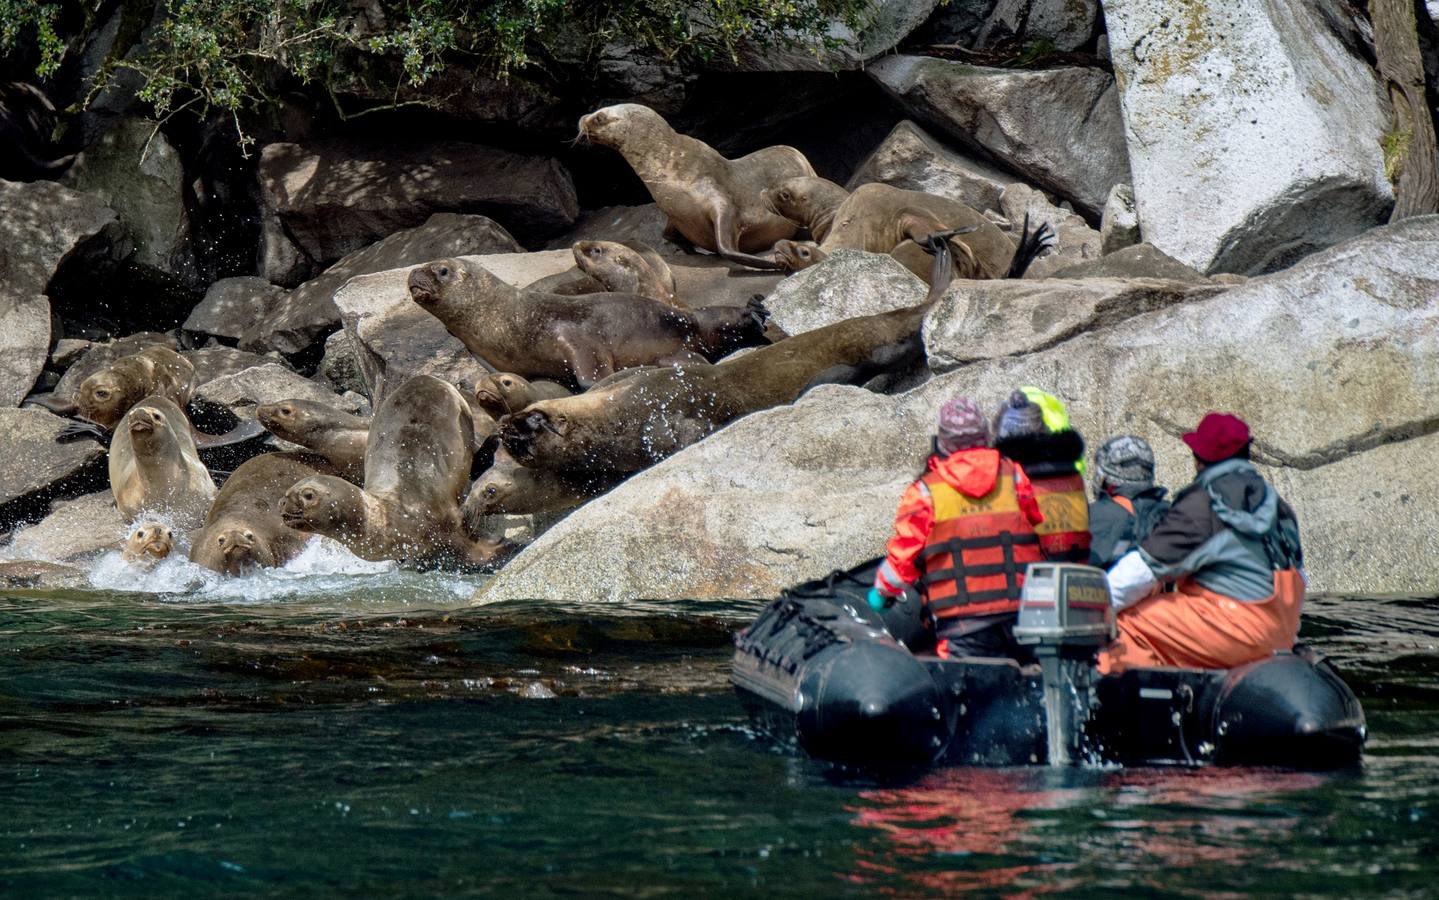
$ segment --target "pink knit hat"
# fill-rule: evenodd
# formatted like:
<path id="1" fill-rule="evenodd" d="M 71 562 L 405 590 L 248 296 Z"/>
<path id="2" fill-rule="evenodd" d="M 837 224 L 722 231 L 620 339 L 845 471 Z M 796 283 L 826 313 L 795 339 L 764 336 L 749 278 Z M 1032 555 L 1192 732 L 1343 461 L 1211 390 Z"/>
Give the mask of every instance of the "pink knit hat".
<path id="1" fill-rule="evenodd" d="M 992 438 L 989 422 L 983 412 L 970 398 L 960 396 L 950 400 L 940 409 L 937 441 L 939 452 L 946 456 L 964 449 L 990 446 Z"/>

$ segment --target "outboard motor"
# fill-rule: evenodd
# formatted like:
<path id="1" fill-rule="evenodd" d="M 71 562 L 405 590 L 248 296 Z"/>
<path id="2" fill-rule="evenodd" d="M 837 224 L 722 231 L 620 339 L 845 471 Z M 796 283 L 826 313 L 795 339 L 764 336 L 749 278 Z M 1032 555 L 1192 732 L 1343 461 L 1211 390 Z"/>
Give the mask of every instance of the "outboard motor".
<path id="1" fill-rule="evenodd" d="M 1037 563 L 1028 565 L 1014 635 L 1018 643 L 1032 646 L 1041 667 L 1048 742 L 1048 759 L 1051 766 L 1070 766 L 1077 757 L 1082 729 L 1093 703 L 1093 683 L 1097 676 L 1092 662 L 1095 650 L 1113 640 L 1116 627 L 1104 570 L 1079 564 Z"/>

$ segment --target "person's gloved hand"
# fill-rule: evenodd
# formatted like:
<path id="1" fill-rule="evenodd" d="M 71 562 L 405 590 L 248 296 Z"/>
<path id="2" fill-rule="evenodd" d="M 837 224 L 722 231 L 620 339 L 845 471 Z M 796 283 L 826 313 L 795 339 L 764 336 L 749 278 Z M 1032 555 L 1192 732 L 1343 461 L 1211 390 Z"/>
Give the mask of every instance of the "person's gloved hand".
<path id="1" fill-rule="evenodd" d="M 872 587 L 869 591 L 867 597 L 867 601 L 870 608 L 876 611 L 882 611 L 895 602 L 895 598 L 883 596 L 876 587 Z"/>

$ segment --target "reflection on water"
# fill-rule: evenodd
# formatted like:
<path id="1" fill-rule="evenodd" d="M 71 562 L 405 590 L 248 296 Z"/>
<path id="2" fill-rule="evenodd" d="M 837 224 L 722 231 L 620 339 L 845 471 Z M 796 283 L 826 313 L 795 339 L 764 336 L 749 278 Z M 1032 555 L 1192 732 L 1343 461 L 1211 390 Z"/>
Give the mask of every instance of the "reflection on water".
<path id="1" fill-rule="evenodd" d="M 897 785 L 849 781 L 754 737 L 727 684 L 730 633 L 757 612 L 758 604 L 466 604 L 476 582 L 376 566 L 314 546 L 288 570 L 225 583 L 176 565 L 145 577 L 165 594 L 135 593 L 134 574 L 96 567 L 93 590 L 15 594 L 0 599 L 0 772 L 6 780 L 7 815 L 0 819 L 0 892 L 6 895 L 467 894 L 546 896 L 555 894 L 994 895 L 1215 895 L 1232 894 L 1427 895 L 1439 873 L 1439 605 L 1432 601 L 1319 599 L 1310 604 L 1305 637 L 1334 658 L 1365 703 L 1373 737 L 1361 770 L 1321 775 L 1258 769 L 940 770 Z"/>

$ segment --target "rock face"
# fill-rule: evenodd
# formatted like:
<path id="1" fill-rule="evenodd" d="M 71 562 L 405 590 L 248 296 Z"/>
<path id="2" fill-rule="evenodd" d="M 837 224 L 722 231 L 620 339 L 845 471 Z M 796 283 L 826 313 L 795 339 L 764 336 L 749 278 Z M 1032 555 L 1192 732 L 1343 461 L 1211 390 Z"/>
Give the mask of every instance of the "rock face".
<path id="1" fill-rule="evenodd" d="M 296 399 L 315 401 L 352 414 L 359 413 L 360 405 L 355 401 L 356 395 L 349 395 L 350 399 L 338 395 L 317 383 L 279 365 L 271 363 L 245 369 L 237 373 L 221 376 L 200 386 L 196 392 L 198 396 L 223 404 L 239 415 L 253 419 L 255 407 L 260 404 Z"/>
<path id="2" fill-rule="evenodd" d="M 0 409 L 0 457 L 6 461 L 0 468 L 0 527 L 7 527 L 21 517 L 42 513 L 49 500 L 78 488 L 84 481 L 103 479 L 104 448 L 91 439 L 57 445 L 55 438 L 68 423 L 64 419 L 39 409 Z"/>
<path id="3" fill-rule="evenodd" d="M 567 170 L 554 159 L 521 156 L 478 144 L 439 142 L 402 146 L 334 140 L 307 145 L 284 143 L 266 145 L 262 152 L 259 173 L 265 211 L 311 262 L 322 267 L 404 228 L 418 226 L 435 212 L 474 212 L 486 214 L 526 241 L 555 234 L 571 225 L 579 212 L 574 187 Z M 273 234 L 267 237 L 266 254 L 281 252 L 270 245 Z"/>
<path id="4" fill-rule="evenodd" d="M 772 315 L 772 322 L 787 334 L 795 335 L 851 318 L 915 305 L 924 301 L 928 286 L 891 256 L 852 250 L 838 250 L 820 263 L 789 276 L 766 298 L 765 305 Z"/>
<path id="5" fill-rule="evenodd" d="M 322 336 L 340 326 L 340 314 L 333 302 L 333 295 L 350 278 L 447 257 L 517 252 L 523 250 L 510 234 L 486 216 L 439 212 L 417 227 L 402 230 L 344 257 L 320 275 L 277 299 L 263 317 L 252 320 L 239 338 L 241 348 L 261 352 L 273 350 L 289 355 L 305 352 Z"/>
<path id="6" fill-rule="evenodd" d="M 57 501 L 52 506 L 50 514 L 41 521 L 17 532 L 9 544 L 0 549 L 0 557 L 13 560 L 27 559 L 65 562 L 120 548 L 128 532 L 128 526 L 115 507 L 113 496 L 108 489 L 65 501 Z"/>
<path id="7" fill-rule="evenodd" d="M 970 159 L 946 147 L 913 122 L 902 121 L 856 170 L 845 187 L 851 191 L 863 184 L 877 182 L 908 190 L 921 191 L 961 202 L 977 210 L 998 210 L 1000 194 L 1012 178 L 985 163 Z"/>
<path id="8" fill-rule="evenodd" d="M 662 238 L 668 219 L 654 202 L 636 206 L 612 206 L 587 211 L 580 214 L 572 229 L 551 241 L 546 248 L 553 250 L 570 249 L 573 244 L 582 240 L 604 240 L 617 242 L 634 241 L 646 244 L 668 257 L 684 256 L 682 249 Z"/>
<path id="9" fill-rule="evenodd" d="M 270 319 L 272 312 L 286 294 L 285 289 L 256 276 L 240 276 L 217 280 L 208 289 L 202 302 L 195 307 L 182 326 L 186 331 L 236 341 L 258 325 Z"/>
<path id="10" fill-rule="evenodd" d="M 978 43 L 982 46 L 990 46 L 1003 40 L 1010 39 L 1031 42 L 1042 40 L 1052 43 L 1057 50 L 1075 51 L 1087 44 L 1094 35 L 1099 16 L 1099 3 L 1095 0 L 999 0 L 979 36 Z"/>
<path id="11" fill-rule="evenodd" d="M 65 186 L 94 195 L 118 213 L 119 219 L 135 248 L 134 261 L 186 279 L 194 278 L 194 260 L 189 248 L 188 225 L 183 198 L 185 175 L 182 159 L 151 120 L 124 118 L 80 154 L 61 180 Z"/>
<path id="12" fill-rule="evenodd" d="M 896 55 L 879 60 L 867 69 L 873 78 L 914 115 L 941 128 L 965 144 L 973 145 L 1030 181 L 1072 202 L 1085 215 L 1097 219 L 1113 184 L 1130 181 L 1128 159 L 1114 78 L 1100 69 L 1064 68 L 1036 71 L 1023 71 L 983 68 L 932 58 Z"/>
<path id="13" fill-rule="evenodd" d="M 781 44 L 764 47 L 741 46 L 734 61 L 719 53 L 710 64 L 715 68 L 757 72 L 777 72 L 798 71 L 821 72 L 860 68 L 868 61 L 891 50 L 929 18 L 939 4 L 938 0 L 889 0 L 889 2 L 871 4 L 864 12 L 857 32 L 838 21 L 831 21 L 825 37 L 832 47 L 786 47 Z"/>
<path id="14" fill-rule="evenodd" d="M 1133 187 L 1127 184 L 1118 184 L 1113 187 L 1102 212 L 1100 232 L 1102 253 L 1109 254 L 1126 247 L 1138 244 L 1142 239 Z"/>
<path id="15" fill-rule="evenodd" d="M 124 252 L 124 240 L 118 231 L 116 214 L 96 198 L 44 181 L 23 184 L 0 181 L 0 290 L 0 406 L 14 407 L 28 394 L 44 366 L 50 347 L 51 308 L 45 291 L 61 265 L 83 254 L 109 255 Z"/>
<path id="16" fill-rule="evenodd" d="M 209 347 L 198 350 L 184 352 L 181 354 L 196 367 L 195 384 L 199 386 L 223 377 L 236 374 L 248 369 L 280 362 L 279 358 L 272 356 L 263 356 L 227 347 Z"/>
<path id="17" fill-rule="evenodd" d="M 1417 561 L 1439 550 L 1439 488 L 1429 476 L 1439 435 L 1439 216 L 1394 225 L 1320 254 L 1292 270 L 1226 289 L 1195 287 L 1185 300 L 1125 318 L 1077 323 L 1046 350 L 1033 334 L 1003 347 L 966 327 L 984 316 L 953 323 L 960 300 L 951 294 L 933 315 L 926 336 L 938 377 L 907 394 L 892 398 L 838 386 L 816 389 L 798 403 L 747 416 L 580 508 L 536 541 L 481 590 L 479 599 L 532 598 L 596 599 L 766 597 L 791 584 L 851 565 L 881 551 L 902 489 L 920 470 L 937 410 L 949 397 L 962 392 L 990 406 L 1019 384 L 1037 384 L 1059 393 L 1092 448 L 1109 435 L 1126 431 L 1148 436 L 1159 457 L 1159 481 L 1178 488 L 1192 478 L 1192 464 L 1178 436 L 1210 408 L 1234 411 L 1251 421 L 1260 463 L 1299 512 L 1312 590 L 1432 593 L 1439 589 L 1439 573 Z M 966 282 L 963 289 L 1042 291 L 1047 282 Z M 1093 283 L 1051 284 L 1053 308 L 1060 310 L 1068 292 Z M 1021 332 L 1025 310 L 995 303 Z M 980 361 L 956 366 L 963 355 Z"/>
<path id="18" fill-rule="evenodd" d="M 1212 283 L 1210 279 L 1147 243 L 1141 243 L 1108 253 L 1098 258 L 1058 269 L 1051 277 L 1064 279 L 1087 278 L 1142 279 L 1163 279 L 1199 284 Z"/>
<path id="19" fill-rule="evenodd" d="M 1389 117 L 1372 71 L 1333 36 L 1316 4 L 1279 0 L 1225 5 L 1222 14 L 1199 5 L 1180 15 L 1172 4 L 1150 0 L 1112 0 L 1104 8 L 1119 81 L 1139 216 L 1146 240 L 1185 263 L 1206 272 L 1260 273 L 1282 267 L 1310 252 L 1344 240 L 1382 221 L 1392 202 L 1380 144 Z"/>
<path id="20" fill-rule="evenodd" d="M 851 564 L 881 551 L 901 492 L 923 466 L 931 422 L 892 398 L 851 387 L 824 386 L 811 391 L 798 404 L 752 414 L 635 477 L 564 518 L 500 571 L 478 594 L 478 600 L 519 599 L 604 600 L 769 597 L 796 581 Z"/>

